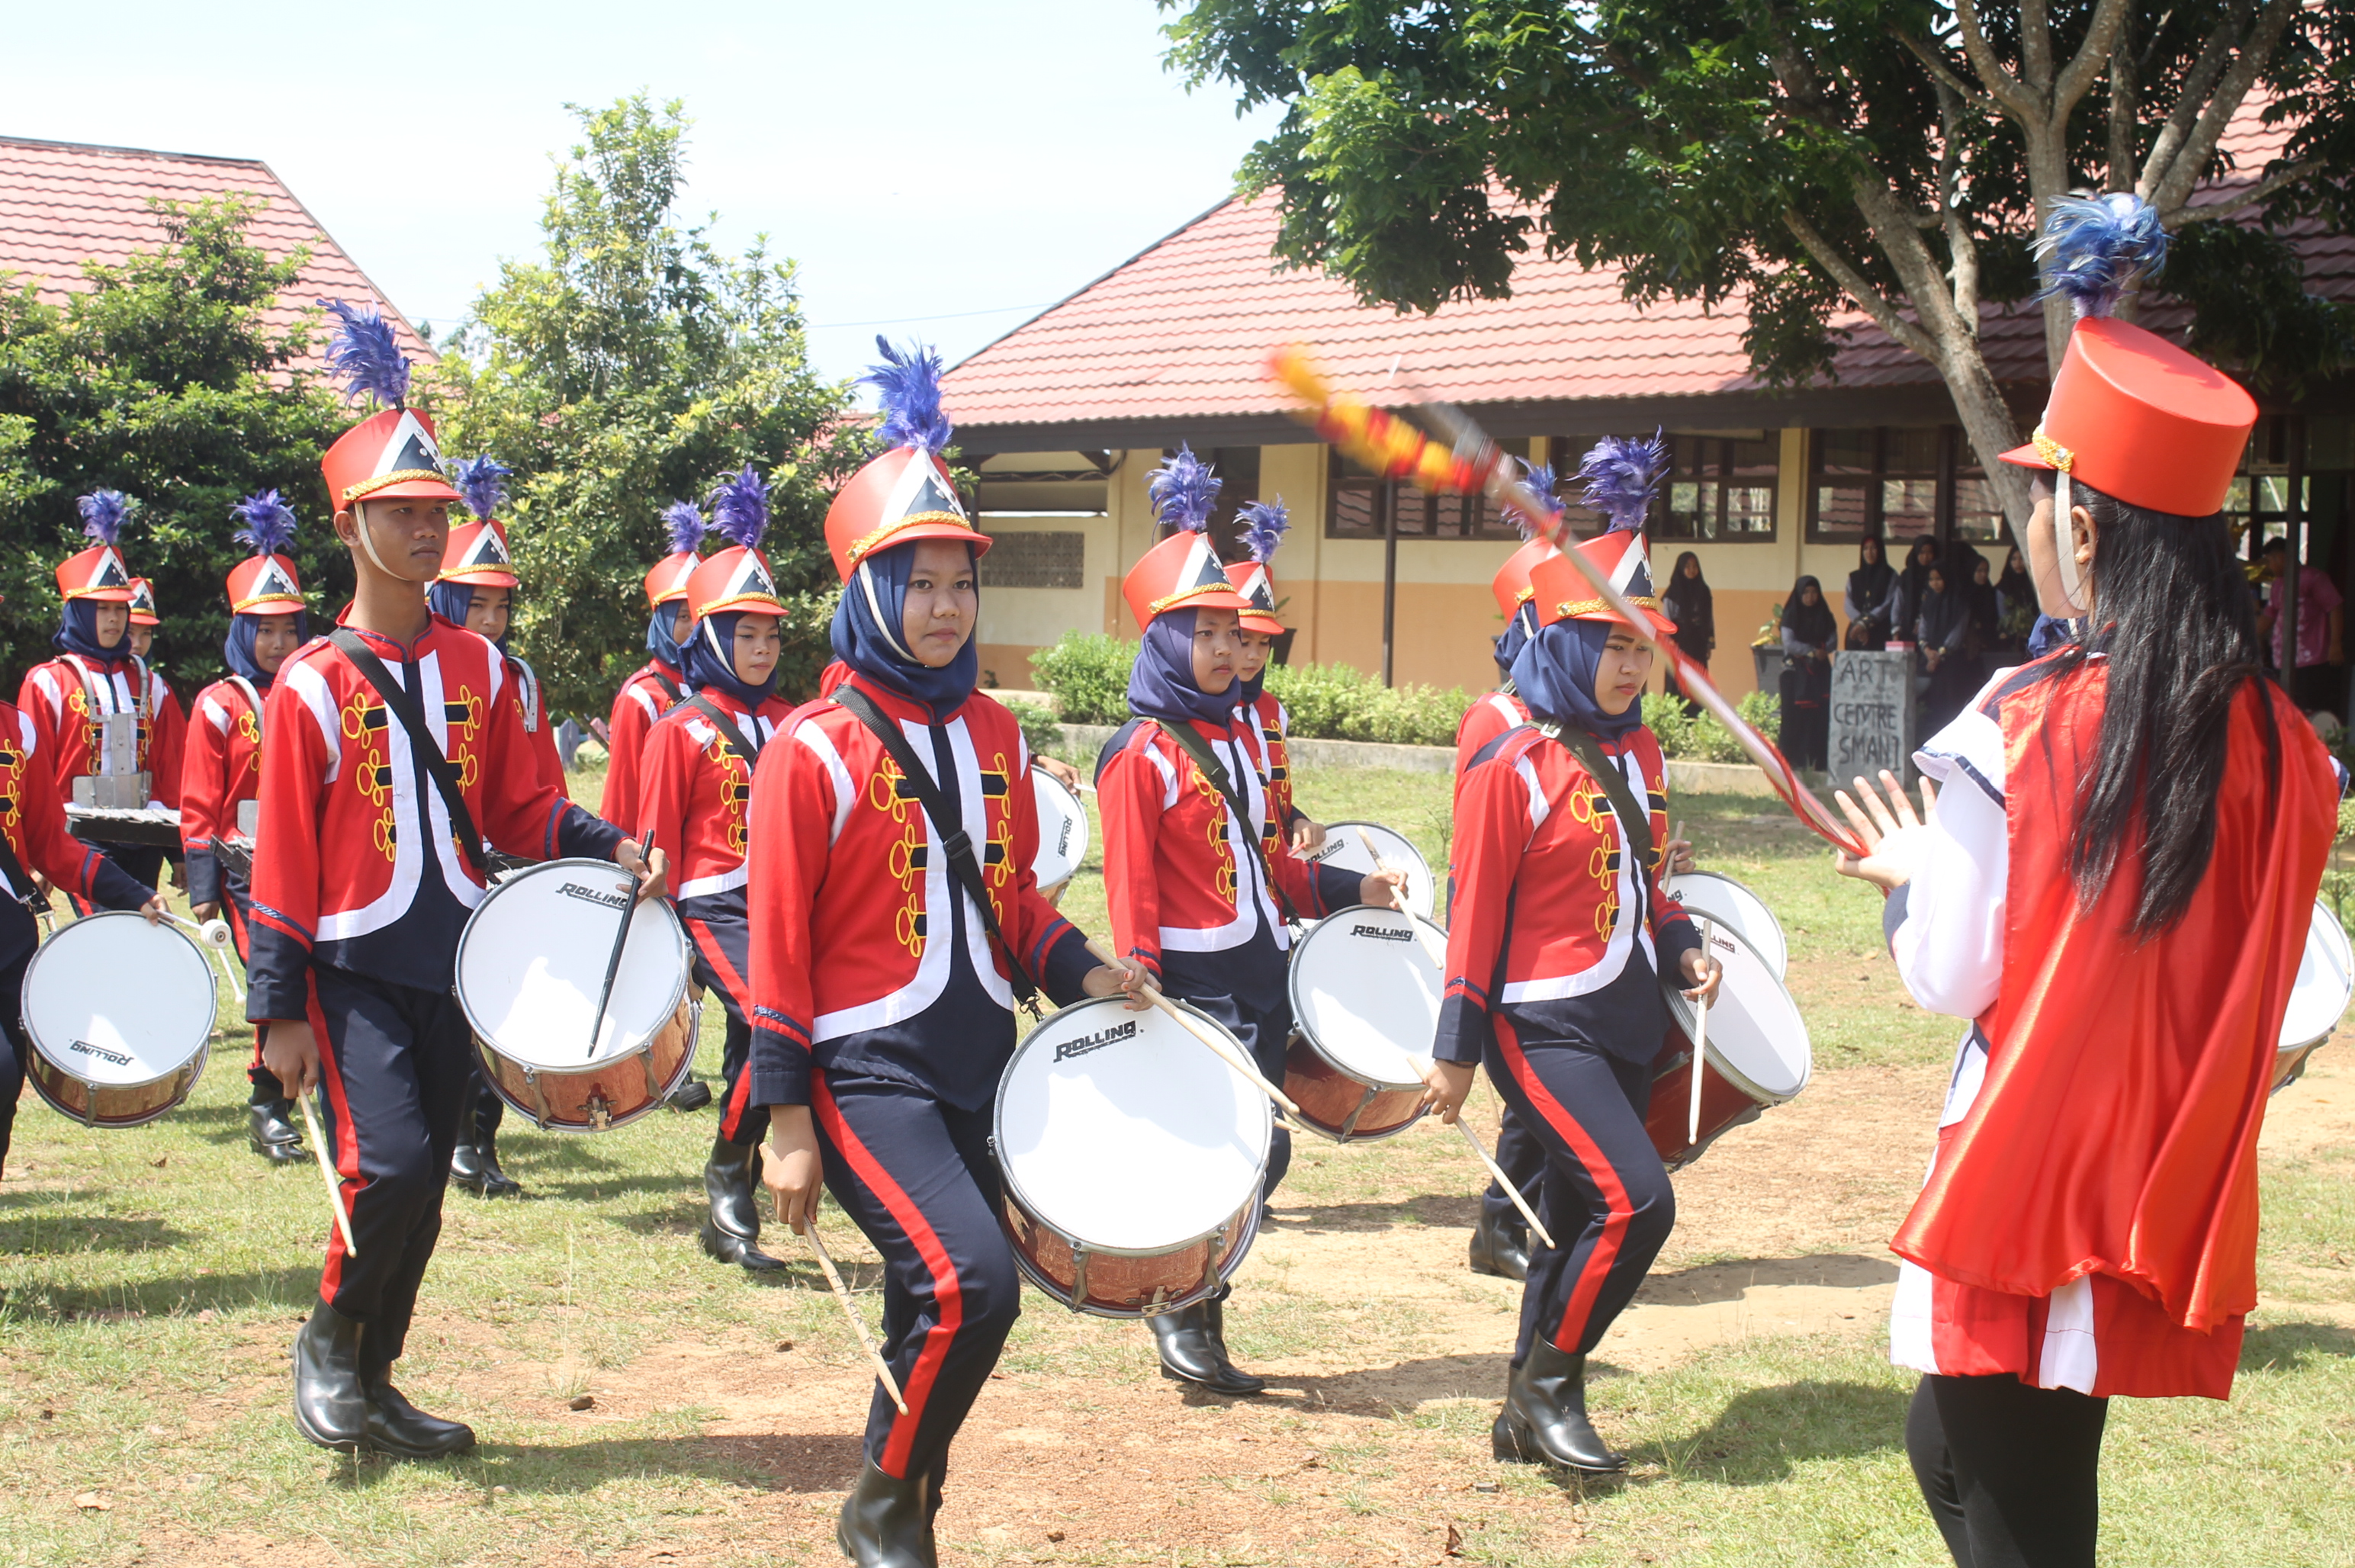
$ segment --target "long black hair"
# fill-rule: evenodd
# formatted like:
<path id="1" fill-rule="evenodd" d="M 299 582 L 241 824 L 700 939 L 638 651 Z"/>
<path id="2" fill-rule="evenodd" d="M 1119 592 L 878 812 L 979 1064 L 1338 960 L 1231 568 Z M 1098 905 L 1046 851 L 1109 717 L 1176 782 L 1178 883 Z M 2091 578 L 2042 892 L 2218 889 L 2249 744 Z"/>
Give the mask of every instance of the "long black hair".
<path id="1" fill-rule="evenodd" d="M 2106 656 L 2107 677 L 2095 765 L 2080 784 L 2067 860 L 2081 906 L 2091 907 L 2103 894 L 2132 835 L 2140 827 L 2142 887 L 2129 930 L 2141 938 L 2156 935 L 2180 919 L 2208 869 L 2216 838 L 2215 803 L 2223 779 L 2232 706 L 2243 684 L 2257 682 L 2271 778 L 2278 781 L 2281 750 L 2275 709 L 2257 662 L 2255 618 L 2222 514 L 2194 519 L 2134 507 L 2078 483 L 2072 501 L 2091 512 L 2099 532 L 2095 586 L 2098 629 L 2054 655 L 2049 664 L 2053 678 L 2076 671 L 2095 652 Z"/>

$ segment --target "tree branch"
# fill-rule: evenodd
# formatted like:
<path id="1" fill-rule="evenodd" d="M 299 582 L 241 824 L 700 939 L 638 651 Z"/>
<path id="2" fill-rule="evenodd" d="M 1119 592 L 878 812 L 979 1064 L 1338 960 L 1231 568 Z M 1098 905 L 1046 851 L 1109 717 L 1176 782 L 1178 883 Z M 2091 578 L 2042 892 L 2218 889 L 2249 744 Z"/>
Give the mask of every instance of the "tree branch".
<path id="1" fill-rule="evenodd" d="M 2266 200 L 2282 190 L 2307 179 L 2325 166 L 2322 162 L 2310 160 L 2279 171 L 2225 201 L 2195 208 L 2179 208 L 2174 216 L 2163 220 L 2170 229 L 2226 218 Z"/>
<path id="2" fill-rule="evenodd" d="M 1977 247 L 1957 204 L 1961 158 L 1961 121 L 1965 96 L 1942 81 L 1938 85 L 1942 124 L 1938 193 L 1941 217 L 1951 259 L 1949 272 L 1955 311 L 1974 336 L 1977 329 L 1979 271 Z"/>
<path id="3" fill-rule="evenodd" d="M 2136 59 L 2129 27 L 2122 26 L 2112 47 L 2107 109 L 2107 169 L 2105 188 L 2113 193 L 2131 190 L 2134 144 L 2138 126 L 2139 88 Z"/>
<path id="4" fill-rule="evenodd" d="M 1863 275 L 1859 268 L 1843 255 L 1795 208 L 1784 212 L 1784 223 L 1808 254 L 1893 341 L 1934 364 L 1939 363 L 1934 342 L 1916 324 L 1906 321 Z"/>
<path id="5" fill-rule="evenodd" d="M 2184 143 L 2154 192 L 2147 197 L 2163 217 L 2182 206 L 2201 176 L 2222 134 L 2240 107 L 2257 75 L 2271 56 L 2302 0 L 2268 0 L 2232 66 L 2224 73 L 2193 132 Z"/>
<path id="6" fill-rule="evenodd" d="M 2041 98 L 2006 69 L 1987 39 L 1979 19 L 1977 0 L 1955 0 L 1955 14 L 1963 37 L 1966 55 L 1985 88 L 2009 112 L 2023 118 L 2038 114 L 2041 109 Z"/>
<path id="7" fill-rule="evenodd" d="M 1930 71 L 1938 86 L 1953 92 L 1972 107 L 1985 113 L 2000 113 L 2003 106 L 1989 94 L 1967 82 L 1956 73 L 1940 53 L 1913 35 L 1891 27 L 1891 36 L 1907 48 Z"/>
<path id="8" fill-rule="evenodd" d="M 2101 0 L 2079 50 L 2054 84 L 2051 112 L 2056 120 L 2064 120 L 2108 67 L 2128 9 L 2126 0 Z"/>
<path id="9" fill-rule="evenodd" d="M 2230 58 L 2233 45 L 2243 31 L 2249 12 L 2248 3 L 2230 4 L 2204 44 L 2190 70 L 2185 74 L 2178 101 L 2147 153 L 2135 187 L 2147 200 L 2172 163 Z"/>
<path id="10" fill-rule="evenodd" d="M 2039 106 L 2050 114 L 2052 97 L 2052 13 L 2045 8 L 2044 0 L 2019 0 L 2019 75 L 2041 101 Z"/>

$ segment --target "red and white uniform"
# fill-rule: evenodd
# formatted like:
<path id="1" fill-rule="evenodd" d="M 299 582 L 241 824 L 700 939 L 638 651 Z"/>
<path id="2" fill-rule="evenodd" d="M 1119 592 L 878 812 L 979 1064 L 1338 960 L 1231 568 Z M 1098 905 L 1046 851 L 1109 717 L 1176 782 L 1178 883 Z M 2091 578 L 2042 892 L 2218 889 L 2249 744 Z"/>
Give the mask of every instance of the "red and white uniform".
<path id="1" fill-rule="evenodd" d="M 1236 727 L 1251 741 L 1259 771 L 1265 781 L 1278 820 L 1288 832 L 1291 824 L 1302 815 L 1295 805 L 1288 750 L 1289 715 L 1281 701 L 1263 688 L 1258 699 L 1250 706 L 1237 709 Z"/>
<path id="2" fill-rule="evenodd" d="M 1455 773 L 1456 788 L 1460 792 L 1463 778 L 1482 749 L 1507 731 L 1530 721 L 1528 707 L 1515 693 L 1499 690 L 1485 694 L 1470 704 L 1460 721 L 1455 741 Z"/>
<path id="3" fill-rule="evenodd" d="M 735 894 L 741 916 L 742 891 L 747 885 L 751 772 L 707 716 L 683 704 L 666 712 L 647 735 L 641 768 L 641 810 L 655 844 L 668 855 L 671 889 L 684 916 L 694 902 Z M 730 717 L 748 743 L 763 752 L 794 710 L 791 703 L 773 697 L 750 712 L 719 689 L 703 694 Z"/>
<path id="4" fill-rule="evenodd" d="M 0 827 L 20 867 L 84 901 L 110 908 L 136 909 L 151 893 L 95 849 L 69 832 L 53 771 L 40 755 L 39 729 L 28 715 L 13 706 L 0 701 Z M 29 952 L 37 942 L 37 931 L 20 901 L 38 896 L 34 888 L 18 886 L 1 871 L 0 875 L 0 961 Z"/>
<path id="5" fill-rule="evenodd" d="M 223 876 L 209 847 L 213 839 L 242 837 L 239 824 L 240 805 L 259 799 L 263 717 L 242 681 L 226 678 L 204 688 L 197 694 L 181 773 L 180 827 L 183 848 L 188 858 L 190 902 L 223 902 L 242 952 L 247 944 L 244 911 L 235 909 L 236 900 L 223 900 Z"/>
<path id="6" fill-rule="evenodd" d="M 2329 839 L 2337 783 L 2312 730 L 2271 686 L 2283 753 L 2278 785 L 2269 777 L 2261 713 L 2246 690 L 2234 705 L 2211 869 L 2181 922 L 2147 943 L 2132 943 L 2101 919 L 2078 918 L 2065 859 L 2075 769 L 2099 731 L 2103 668 L 2099 660 L 2059 682 L 2006 670 L 1917 754 L 1917 765 L 1943 786 L 1919 870 L 1889 906 L 1892 953 L 1908 990 L 1925 1008 L 1973 1019 L 1956 1051 L 1927 1191 L 1896 1243 L 1903 1261 L 1891 1316 L 1891 1358 L 1898 1365 L 1948 1375 L 2012 1374 L 2032 1386 L 2105 1396 L 2228 1395 L 2248 1310 L 2254 1305 L 2255 1145 L 2282 1020 Z M 1985 1183 L 2011 1175 L 2054 1196 L 2041 1207 L 2018 1191 L 1991 1210 Z M 2133 887 L 2130 848 L 2099 912 Z M 2110 953 L 2103 966 L 2072 964 L 2079 942 Z M 1977 1181 L 1956 1168 L 1973 1151 Z"/>
<path id="7" fill-rule="evenodd" d="M 33 667 L 24 679 L 17 705 L 34 722 L 62 801 L 71 800 L 73 779 L 100 773 L 100 730 L 91 718 L 131 712 L 139 715 L 138 768 L 151 774 L 150 805 L 177 807 L 185 722 L 166 684 L 132 657 L 105 663 L 66 653 Z"/>
<path id="8" fill-rule="evenodd" d="M 533 760 L 536 781 L 570 799 L 569 781 L 556 741 L 553 717 L 545 708 L 543 691 L 537 675 L 526 660 L 509 654 L 506 657 L 513 677 L 513 697 L 527 739 L 527 749 Z"/>
<path id="9" fill-rule="evenodd" d="M 650 660 L 625 682 L 614 699 L 608 723 L 607 741 L 609 763 L 599 815 L 626 834 L 635 834 L 644 825 L 637 820 L 643 752 L 648 733 L 656 721 L 686 695 L 683 672 L 661 660 Z"/>

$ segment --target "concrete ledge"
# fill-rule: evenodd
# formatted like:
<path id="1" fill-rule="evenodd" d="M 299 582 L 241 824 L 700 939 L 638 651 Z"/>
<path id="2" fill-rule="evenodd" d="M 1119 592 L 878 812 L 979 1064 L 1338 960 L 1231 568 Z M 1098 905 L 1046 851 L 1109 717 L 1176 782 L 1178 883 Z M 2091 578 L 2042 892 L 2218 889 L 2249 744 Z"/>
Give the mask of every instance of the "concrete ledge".
<path id="1" fill-rule="evenodd" d="M 1453 770 L 1454 748 L 1354 742 L 1301 738 L 1291 741 L 1289 750 L 1294 764 L 1304 767 L 1332 768 L 1375 768 L 1411 772 L 1445 773 Z M 1066 747 L 1092 758 L 1116 731 L 1111 726 L 1065 724 L 1060 726 Z"/>
<path id="2" fill-rule="evenodd" d="M 1752 763 L 1716 763 L 1671 758 L 1667 763 L 1668 784 L 1672 796 L 1680 793 L 1719 794 L 1776 798 L 1774 790 L 1762 769 Z"/>

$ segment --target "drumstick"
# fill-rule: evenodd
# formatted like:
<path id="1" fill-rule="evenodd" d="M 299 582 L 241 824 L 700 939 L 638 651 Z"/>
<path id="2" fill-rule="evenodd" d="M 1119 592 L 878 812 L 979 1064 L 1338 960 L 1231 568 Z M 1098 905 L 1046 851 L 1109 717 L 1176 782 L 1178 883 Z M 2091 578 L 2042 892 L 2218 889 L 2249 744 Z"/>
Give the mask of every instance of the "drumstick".
<path id="1" fill-rule="evenodd" d="M 889 1396 L 903 1415 L 908 1412 L 899 1385 L 887 1361 L 882 1356 L 864 1319 L 850 1298 L 849 1292 L 821 1240 L 814 1210 L 801 1232 L 815 1254 L 836 1300 L 849 1319 L 858 1339 L 872 1362 Z M 775 1157 L 770 1145 L 758 1145 L 764 1168 Z"/>
<path id="2" fill-rule="evenodd" d="M 298 1093 L 293 1097 L 300 1107 L 310 1136 L 313 1150 L 326 1187 L 327 1195 L 345 1243 L 346 1255 L 357 1256 L 357 1247 L 348 1215 L 341 1200 L 339 1178 L 330 1163 L 325 1145 L 307 1094 Z"/>
<path id="3" fill-rule="evenodd" d="M 1433 936 L 1407 906 L 1403 880 L 1394 891 L 1395 906 L 1407 915 L 1417 940 L 1426 953 L 1444 973 L 1446 961 L 1444 944 L 1434 947 Z M 1362 824 L 1356 829 L 1360 841 L 1374 862 L 1378 873 L 1390 873 L 1393 869 L 1382 857 Z"/>
<path id="4" fill-rule="evenodd" d="M 603 1019 L 606 1015 L 625 945 L 633 925 L 637 901 L 634 895 L 634 880 L 624 891 L 624 899 L 618 928 L 612 944 L 600 994 L 591 1028 L 588 1054 L 591 1059 L 595 1056 Z"/>
<path id="5" fill-rule="evenodd" d="M 1689 1104 L 1688 1147 L 1698 1143 L 1702 1100 L 1707 1023 L 1709 1002 L 1705 993 L 1697 1005 Z M 1703 984 L 1707 981 L 1706 965 L 1709 960 L 1709 944 L 1712 931 L 1711 923 L 1705 919 L 1700 923 L 1704 966 Z"/>
<path id="6" fill-rule="evenodd" d="M 1147 984 L 1143 992 L 1151 1004 L 1173 1019 L 1236 1072 L 1247 1078 L 1289 1115 L 1296 1120 L 1303 1115 L 1299 1106 L 1246 1061 L 1229 1051 L 1227 1045 L 1198 1024 L 1191 1017 L 1173 1005 L 1157 989 Z M 1124 967 L 1092 937 L 1086 940 L 1086 948 L 1103 965 L 1118 970 Z"/>
<path id="7" fill-rule="evenodd" d="M 1482 1164 L 1504 1190 L 1530 1227 L 1533 1233 L 1550 1249 L 1557 1245 L 1516 1184 L 1488 1153 L 1474 1132 L 1459 1116 L 1454 1125 Z"/>

